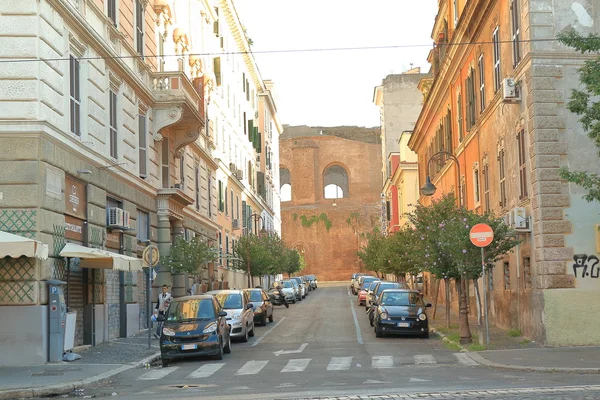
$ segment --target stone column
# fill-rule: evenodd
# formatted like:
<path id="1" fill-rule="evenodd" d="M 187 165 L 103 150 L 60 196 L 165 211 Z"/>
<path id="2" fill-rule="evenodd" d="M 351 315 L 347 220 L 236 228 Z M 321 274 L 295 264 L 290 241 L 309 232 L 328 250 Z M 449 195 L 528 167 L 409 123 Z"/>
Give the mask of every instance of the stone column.
<path id="1" fill-rule="evenodd" d="M 184 296 L 187 295 L 188 283 L 187 277 L 187 273 L 183 273 L 179 274 L 173 274 L 172 278 L 173 280 L 173 286 L 171 292 L 174 297 Z M 178 240 L 184 238 L 184 233 L 185 233 L 182 220 L 173 220 L 173 228 L 172 235 L 174 244 Z"/>
<path id="2" fill-rule="evenodd" d="M 157 233 L 158 237 L 157 244 L 161 258 L 169 255 L 171 246 L 171 224 L 168 215 L 158 212 L 158 226 Z M 165 284 L 171 287 L 171 276 L 170 272 L 161 266 L 160 271 L 158 271 L 157 276 L 152 285 L 151 300 L 154 301 L 156 296 L 158 293 L 158 288 Z"/>

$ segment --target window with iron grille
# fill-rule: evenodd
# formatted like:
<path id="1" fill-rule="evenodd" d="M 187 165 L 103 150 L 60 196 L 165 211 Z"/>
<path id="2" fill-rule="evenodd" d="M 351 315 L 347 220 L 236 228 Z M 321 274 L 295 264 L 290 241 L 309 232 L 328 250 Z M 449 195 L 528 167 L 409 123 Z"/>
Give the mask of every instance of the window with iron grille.
<path id="1" fill-rule="evenodd" d="M 531 289 L 532 287 L 531 266 L 531 262 L 530 257 L 524 257 L 523 260 L 523 274 L 524 288 L 527 289 Z"/>
<path id="2" fill-rule="evenodd" d="M 509 290 L 511 289 L 510 276 L 510 267 L 509 262 L 505 262 L 503 263 L 504 283 L 504 290 Z"/>
<path id="3" fill-rule="evenodd" d="M 525 141 L 525 133 L 523 129 L 517 134 L 518 152 L 519 167 L 520 185 L 520 194 L 519 198 L 524 199 L 528 197 L 527 184 L 526 158 Z"/>
<path id="4" fill-rule="evenodd" d="M 72 133 L 78 136 L 81 136 L 81 114 L 80 110 L 81 106 L 80 91 L 80 67 L 78 59 L 71 55 L 69 67 L 70 71 L 70 129 Z"/>
<path id="5" fill-rule="evenodd" d="M 147 142 L 146 119 L 146 115 L 139 114 L 138 119 L 139 158 L 139 176 L 146 179 L 147 173 L 147 165 L 148 161 L 147 152 Z"/>
<path id="6" fill-rule="evenodd" d="M 507 207 L 506 194 L 506 186 L 505 163 L 505 150 L 502 148 L 499 152 L 497 157 L 499 168 L 499 189 L 500 187 L 499 196 L 499 203 L 501 207 Z"/>
<path id="7" fill-rule="evenodd" d="M 109 93 L 109 112 L 110 116 L 109 135 L 109 142 L 110 156 L 116 159 L 118 154 L 117 153 L 117 94 L 111 90 Z"/>
<path id="8" fill-rule="evenodd" d="M 144 6 L 140 0 L 136 0 L 136 20 L 135 24 L 136 24 L 135 28 L 136 36 L 136 49 L 138 53 L 142 56 L 144 55 L 144 25 L 145 21 L 144 14 Z"/>
<path id="9" fill-rule="evenodd" d="M 480 114 L 484 111 L 486 106 L 485 87 L 485 75 L 484 60 L 484 56 L 485 55 L 481 54 L 478 60 L 479 79 L 480 109 Z"/>
<path id="10" fill-rule="evenodd" d="M 502 76 L 501 75 L 500 47 L 499 28 L 500 27 L 496 27 L 494 31 L 492 36 L 493 50 L 494 76 L 494 92 L 497 92 L 501 87 Z"/>
<path id="11" fill-rule="evenodd" d="M 521 60 L 520 37 L 520 17 L 519 0 L 512 0 L 510 8 L 511 15 L 512 29 L 512 43 L 513 61 L 513 65 L 516 67 Z"/>
<path id="12" fill-rule="evenodd" d="M 463 115 L 462 96 L 460 92 L 457 97 L 457 112 L 458 116 L 457 120 L 458 124 L 458 139 L 459 143 L 462 142 L 463 138 Z"/>
<path id="13" fill-rule="evenodd" d="M 484 191 L 485 212 L 488 213 L 490 212 L 490 181 L 489 164 L 485 163 L 483 169 Z"/>

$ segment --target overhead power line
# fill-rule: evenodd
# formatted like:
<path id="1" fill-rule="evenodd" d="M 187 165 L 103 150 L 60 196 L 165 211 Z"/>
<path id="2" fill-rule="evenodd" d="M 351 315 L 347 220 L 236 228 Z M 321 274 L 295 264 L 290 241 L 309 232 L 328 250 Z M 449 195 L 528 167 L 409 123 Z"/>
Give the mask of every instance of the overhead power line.
<path id="1" fill-rule="evenodd" d="M 370 46 L 348 47 L 318 48 L 296 49 L 265 50 L 247 51 L 223 52 L 186 53 L 187 56 L 217 56 L 234 55 L 257 54 L 307 53 L 310 52 L 330 52 L 353 51 L 376 50 L 385 50 L 426 47 L 435 48 L 434 44 L 406 44 L 402 45 Z M 97 60 L 120 59 L 134 59 L 161 58 L 182 57 L 178 54 L 164 55 L 160 55 L 131 56 L 98 56 L 78 57 L 77 60 Z M 35 59 L 31 58 L 13 59 L 1 59 L 0 63 L 41 62 L 69 61 L 69 57 L 63 58 L 53 58 Z M 456 46 L 481 45 L 491 45 L 495 43 L 491 41 L 481 41 L 477 42 L 444 43 L 443 46 L 453 47 Z M 541 39 L 523 40 L 517 41 L 521 43 L 548 42 L 558 41 L 558 38 L 543 38 Z M 498 43 L 513 43 L 512 39 L 505 41 L 498 41 Z M 592 40 L 595 38 L 582 38 Z"/>

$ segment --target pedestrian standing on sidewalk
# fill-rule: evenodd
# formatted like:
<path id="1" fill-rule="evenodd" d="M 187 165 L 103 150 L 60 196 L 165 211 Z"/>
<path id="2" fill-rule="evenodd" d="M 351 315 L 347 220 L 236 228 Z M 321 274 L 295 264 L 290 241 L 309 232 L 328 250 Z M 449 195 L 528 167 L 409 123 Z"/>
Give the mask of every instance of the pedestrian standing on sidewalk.
<path id="1" fill-rule="evenodd" d="M 154 335 L 155 338 L 158 339 L 160 338 L 161 330 L 164 322 L 166 311 L 169 305 L 172 300 L 172 296 L 168 291 L 168 287 L 166 284 L 162 286 L 162 293 L 159 293 L 154 312 L 157 316 L 157 329 Z"/>

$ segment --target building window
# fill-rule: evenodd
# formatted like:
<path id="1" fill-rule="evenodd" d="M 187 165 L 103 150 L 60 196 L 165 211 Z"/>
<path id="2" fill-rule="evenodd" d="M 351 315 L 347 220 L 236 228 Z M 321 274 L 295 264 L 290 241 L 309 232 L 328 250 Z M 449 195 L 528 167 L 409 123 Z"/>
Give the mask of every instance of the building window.
<path id="1" fill-rule="evenodd" d="M 117 0 L 107 0 L 107 14 L 108 18 L 112 21 L 114 26 L 116 27 L 117 25 L 117 11 L 118 9 L 117 4 Z"/>
<path id="2" fill-rule="evenodd" d="M 218 238 L 219 256 L 219 264 L 222 265 L 223 265 L 222 260 L 223 251 L 222 250 L 222 233 L 220 232 L 218 232 Z"/>
<path id="3" fill-rule="evenodd" d="M 149 240 L 150 236 L 150 221 L 149 214 L 146 212 L 138 209 L 137 214 L 137 237 L 138 241 L 143 242 Z"/>
<path id="4" fill-rule="evenodd" d="M 117 95 L 114 91 L 110 90 L 109 93 L 109 110 L 110 116 L 109 137 L 109 141 L 110 157 L 117 159 Z"/>
<path id="5" fill-rule="evenodd" d="M 526 158 L 525 143 L 525 133 L 523 129 L 517 134 L 518 150 L 519 169 L 520 183 L 520 199 L 524 199 L 528 197 L 527 184 Z"/>
<path id="6" fill-rule="evenodd" d="M 230 201 L 231 217 L 234 218 L 234 193 L 232 189 L 230 191 Z"/>
<path id="7" fill-rule="evenodd" d="M 219 211 L 222 212 L 225 210 L 224 205 L 223 187 L 223 183 L 220 179 L 218 182 L 218 197 Z"/>
<path id="8" fill-rule="evenodd" d="M 180 157 L 179 168 L 179 185 L 181 190 L 185 190 L 185 155 L 183 152 Z"/>
<path id="9" fill-rule="evenodd" d="M 229 250 L 229 238 L 226 234 L 225 239 L 225 249 L 226 263 L 226 267 L 228 268 L 230 267 Z"/>
<path id="10" fill-rule="evenodd" d="M 479 171 L 479 167 L 477 163 L 476 163 L 473 170 L 473 184 L 474 198 L 475 206 L 481 205 L 480 204 L 480 186 Z"/>
<path id="11" fill-rule="evenodd" d="M 229 205 L 227 192 L 227 188 L 225 185 L 223 189 L 224 207 L 225 215 L 228 216 L 229 216 Z"/>
<path id="12" fill-rule="evenodd" d="M 135 28 L 136 34 L 136 49 L 138 53 L 143 56 L 144 54 L 144 25 L 145 21 L 144 14 L 144 7 L 141 0 L 136 0 L 136 24 Z"/>
<path id="13" fill-rule="evenodd" d="M 170 182 L 170 169 L 169 158 L 170 160 L 169 153 L 169 138 L 163 137 L 162 141 L 161 164 L 162 188 L 169 188 Z"/>
<path id="14" fill-rule="evenodd" d="M 479 79 L 480 107 L 480 113 L 484 111 L 486 106 L 485 87 L 485 77 L 484 60 L 484 56 L 485 55 L 481 54 L 478 60 Z"/>
<path id="15" fill-rule="evenodd" d="M 211 219 L 213 215 L 212 202 L 213 183 L 213 179 L 212 174 L 209 173 L 207 178 L 208 194 L 207 192 L 208 205 L 207 203 L 208 215 Z"/>
<path id="16" fill-rule="evenodd" d="M 500 44 L 499 31 L 499 27 L 496 27 L 493 33 L 492 39 L 493 47 L 493 52 L 494 74 L 494 92 L 497 92 L 501 87 L 501 75 L 500 52 Z"/>
<path id="17" fill-rule="evenodd" d="M 509 262 L 505 262 L 503 263 L 504 283 L 504 290 L 509 290 L 511 289 L 510 284 L 510 269 Z"/>
<path id="18" fill-rule="evenodd" d="M 73 56 L 70 56 L 70 128 L 72 133 L 78 136 L 81 136 L 81 123 L 80 110 L 81 106 L 80 89 L 80 65 L 78 59 Z"/>
<path id="19" fill-rule="evenodd" d="M 240 220 L 238 219 L 240 218 L 239 216 L 239 212 L 240 206 L 239 201 L 239 197 L 240 196 L 236 195 L 236 219 Z"/>
<path id="20" fill-rule="evenodd" d="M 460 204 L 465 207 L 467 206 L 466 191 L 466 180 L 464 174 L 460 179 Z"/>
<path id="21" fill-rule="evenodd" d="M 511 13 L 512 31 L 512 39 L 513 61 L 513 66 L 517 66 L 521 60 L 520 39 L 520 19 L 519 0 L 512 0 L 510 8 Z"/>
<path id="22" fill-rule="evenodd" d="M 458 0 L 453 0 L 453 4 L 454 20 L 454 27 L 456 28 L 458 24 L 459 18 Z"/>
<path id="23" fill-rule="evenodd" d="M 200 209 L 200 170 L 199 166 L 196 166 L 195 169 L 195 207 L 198 212 Z"/>
<path id="24" fill-rule="evenodd" d="M 147 141 L 146 120 L 146 116 L 142 114 L 138 115 L 138 119 L 139 127 L 138 125 L 139 147 L 139 176 L 143 178 L 147 178 L 147 165 L 148 161 L 147 152 Z"/>
<path id="25" fill-rule="evenodd" d="M 484 164 L 482 174 L 483 172 L 484 188 L 484 192 L 485 212 L 488 213 L 490 212 L 490 197 L 489 168 L 489 164 Z"/>
<path id="26" fill-rule="evenodd" d="M 452 116 L 450 108 L 448 106 L 448 108 L 444 124 L 446 138 L 445 141 L 445 150 L 453 154 L 452 128 Z"/>
<path id="27" fill-rule="evenodd" d="M 476 119 L 476 102 L 475 87 L 474 70 L 475 69 L 471 68 L 470 73 L 466 81 L 467 99 L 466 97 L 467 104 L 466 116 L 467 132 L 475 125 Z"/>
<path id="28" fill-rule="evenodd" d="M 499 174 L 499 180 L 500 194 L 499 203 L 501 207 L 507 207 L 506 194 L 506 186 L 505 163 L 505 151 L 502 147 L 498 154 Z"/>
<path id="29" fill-rule="evenodd" d="M 460 92 L 457 97 L 457 112 L 458 116 L 457 120 L 458 124 L 458 137 L 459 143 L 462 142 L 463 138 L 463 113 L 462 100 L 462 96 Z"/>
<path id="30" fill-rule="evenodd" d="M 531 262 L 530 257 L 524 257 L 523 260 L 523 272 L 524 288 L 526 289 L 530 289 L 532 288 L 531 267 Z"/>

